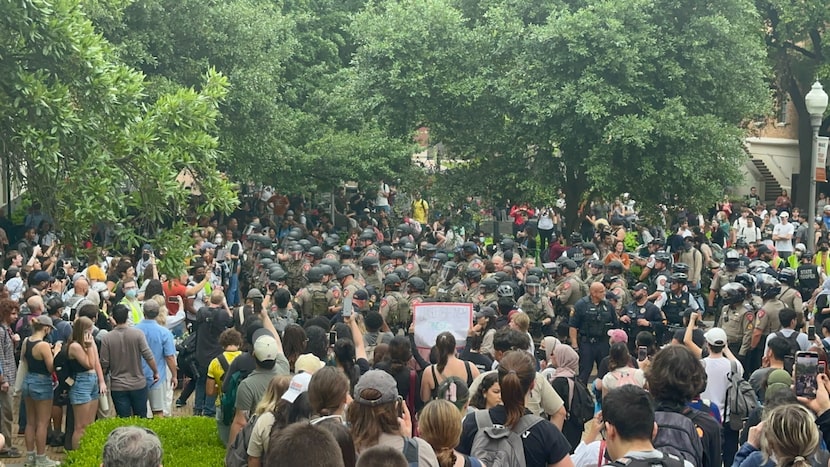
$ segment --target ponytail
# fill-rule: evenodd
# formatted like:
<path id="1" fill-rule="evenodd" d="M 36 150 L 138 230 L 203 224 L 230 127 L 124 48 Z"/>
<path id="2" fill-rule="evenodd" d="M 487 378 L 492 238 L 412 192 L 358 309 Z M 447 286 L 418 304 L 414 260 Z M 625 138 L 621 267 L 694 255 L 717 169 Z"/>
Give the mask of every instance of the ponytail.
<path id="1" fill-rule="evenodd" d="M 449 332 L 443 332 L 437 336 L 435 348 L 438 352 L 438 360 L 436 366 L 437 373 L 442 373 L 446 367 L 450 355 L 455 353 L 456 345 L 455 337 Z"/>
<path id="2" fill-rule="evenodd" d="M 498 369 L 499 381 L 501 392 L 501 398 L 507 414 L 506 426 L 513 427 L 521 418 L 524 414 L 525 406 L 525 398 L 535 378 L 535 371 L 533 358 L 526 351 L 508 351 L 502 360 Z"/>
<path id="3" fill-rule="evenodd" d="M 435 452 L 438 462 L 439 467 L 453 467 L 457 459 L 452 447 L 444 447 L 439 449 Z"/>

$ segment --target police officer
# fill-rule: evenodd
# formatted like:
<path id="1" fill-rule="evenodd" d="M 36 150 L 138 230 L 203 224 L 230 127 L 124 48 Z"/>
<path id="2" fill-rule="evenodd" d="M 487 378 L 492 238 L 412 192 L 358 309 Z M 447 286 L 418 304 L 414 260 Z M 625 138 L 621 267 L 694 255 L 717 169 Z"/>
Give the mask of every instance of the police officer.
<path id="1" fill-rule="evenodd" d="M 518 307 L 527 314 L 530 319 L 530 334 L 536 343 L 540 342 L 543 336 L 553 336 L 553 321 L 555 316 L 553 306 L 549 298 L 541 294 L 541 283 L 540 278 L 534 275 L 528 275 L 525 280 L 525 294 L 520 297 L 517 303 Z"/>
<path id="2" fill-rule="evenodd" d="M 410 277 L 407 282 L 407 288 L 409 308 L 406 318 L 407 325 L 411 319 L 411 309 L 416 305 L 424 302 L 424 294 L 426 290 L 426 283 L 418 277 Z"/>
<path id="3" fill-rule="evenodd" d="M 483 269 L 483 263 L 481 259 L 478 255 L 478 247 L 474 242 L 468 241 L 462 244 L 461 249 L 461 255 L 462 259 L 458 262 L 460 270 L 465 270 L 473 268 L 481 270 Z"/>
<path id="4" fill-rule="evenodd" d="M 585 242 L 582 244 L 583 256 L 583 261 L 580 266 L 579 277 L 583 282 L 590 283 L 589 279 L 591 274 L 590 266 L 599 264 L 600 268 L 603 267 L 603 264 L 596 254 L 597 250 L 597 246 L 592 242 Z"/>
<path id="5" fill-rule="evenodd" d="M 735 355 L 744 363 L 749 353 L 753 331 L 756 310 L 744 285 L 737 282 L 725 284 L 719 291 L 723 305 L 721 313 L 721 322 L 715 324 L 726 332 L 727 338 L 727 344 L 731 352 Z"/>
<path id="6" fill-rule="evenodd" d="M 755 324 L 751 340 L 751 352 L 747 369 L 750 373 L 756 369 L 760 368 L 767 336 L 778 331 L 781 328 L 778 316 L 780 311 L 785 308 L 784 304 L 777 298 L 781 291 L 781 283 L 769 274 L 759 274 L 757 278 L 757 286 L 761 297 L 763 301 L 763 305 L 756 315 Z"/>
<path id="7" fill-rule="evenodd" d="M 576 262 L 570 259 L 564 259 L 560 264 L 562 275 L 562 280 L 554 293 L 559 302 L 569 310 L 574 306 L 577 301 L 584 297 L 584 283 L 579 280 L 575 273 L 578 268 Z"/>
<path id="8" fill-rule="evenodd" d="M 601 283 L 594 282 L 590 285 L 589 294 L 578 301 L 571 312 L 569 327 L 570 345 L 579 352 L 579 379 L 586 385 L 595 363 L 598 367 L 602 359 L 608 355 L 610 346 L 607 333 L 610 329 L 617 328 L 619 324 L 616 313 L 611 304 L 605 300 L 606 289 Z"/>
<path id="9" fill-rule="evenodd" d="M 740 266 L 740 256 L 738 252 L 734 250 L 728 250 L 725 254 L 724 265 L 713 278 L 710 288 L 708 299 L 708 305 L 714 314 L 715 322 L 719 322 L 720 309 L 718 307 L 717 295 L 721 287 L 731 282 L 734 282 L 738 274 L 745 272 L 747 271 Z"/>
<path id="10" fill-rule="evenodd" d="M 648 288 L 647 284 L 640 282 L 634 286 L 632 294 L 632 302 L 625 307 L 625 313 L 621 316 L 620 320 L 631 336 L 635 336 L 640 332 L 648 332 L 657 337 L 662 337 L 664 327 L 663 323 L 664 317 L 661 311 L 655 304 L 648 300 Z M 630 339 L 628 344 L 632 352 L 636 343 L 635 339 Z"/>
<path id="11" fill-rule="evenodd" d="M 649 300 L 656 301 L 665 290 L 671 273 L 668 268 L 671 263 L 671 256 L 667 251 L 659 250 L 654 255 L 654 263 L 648 276 L 649 294 Z"/>
<path id="12" fill-rule="evenodd" d="M 570 259 L 570 260 L 574 261 L 577 265 L 581 265 L 584 260 L 584 253 L 582 247 L 582 240 L 580 234 L 577 232 L 572 232 L 570 240 L 570 247 L 565 250 L 560 258 Z"/>
<path id="13" fill-rule="evenodd" d="M 336 277 L 340 283 L 343 297 L 344 299 L 352 297 L 357 290 L 365 289 L 363 287 L 355 278 L 355 273 L 350 266 L 342 266 L 336 274 Z M 341 310 L 342 306 L 333 311 L 337 312 Z"/>
<path id="14" fill-rule="evenodd" d="M 467 301 L 471 303 L 475 306 L 481 306 L 490 304 L 498 300 L 497 290 L 499 286 L 499 283 L 497 279 L 493 277 L 489 277 L 481 280 L 477 291 L 470 286 L 468 292 Z"/>
<path id="15" fill-rule="evenodd" d="M 413 242 L 407 242 L 402 246 L 402 250 L 405 255 L 404 267 L 407 269 L 409 277 L 413 277 L 416 276 L 420 277 L 421 271 L 419 263 L 419 259 L 415 252 L 416 248 Z"/>
<path id="16" fill-rule="evenodd" d="M 383 275 L 379 270 L 379 261 L 377 256 L 365 256 L 361 261 L 362 271 L 362 275 L 366 286 L 370 286 L 375 287 L 376 290 L 381 290 L 383 286 Z"/>
<path id="17" fill-rule="evenodd" d="M 327 294 L 328 290 L 322 283 L 324 275 L 322 267 L 316 266 L 311 268 L 307 274 L 309 284 L 298 291 L 294 299 L 295 309 L 299 310 L 304 322 L 316 316 L 323 316 L 329 319 L 329 306 Z"/>
<path id="18" fill-rule="evenodd" d="M 801 263 L 796 270 L 797 282 L 797 286 L 802 298 L 802 302 L 807 302 L 811 300 L 813 295 L 820 285 L 820 274 L 819 267 L 813 263 L 814 256 L 812 251 L 806 251 L 801 258 Z"/>
<path id="19" fill-rule="evenodd" d="M 673 273 L 670 279 L 670 286 L 668 291 L 663 292 L 655 304 L 662 312 L 666 319 L 667 333 L 669 337 L 677 330 L 683 328 L 683 314 L 688 309 L 695 311 L 699 311 L 699 306 L 697 302 L 685 288 L 688 280 L 687 275 L 682 273 Z"/>
<path id="20" fill-rule="evenodd" d="M 589 284 L 595 282 L 602 281 L 603 275 L 603 269 L 604 265 L 602 261 L 597 259 L 593 259 L 591 260 L 587 260 L 583 266 L 587 268 L 586 276 L 583 280 L 584 283 Z"/>
<path id="21" fill-rule="evenodd" d="M 739 264 L 741 268 L 747 269 L 749 265 L 750 260 L 747 254 L 749 246 L 745 239 L 740 238 L 736 241 L 735 248 L 739 255 Z"/>
<path id="22" fill-rule="evenodd" d="M 419 275 L 423 280 L 427 282 L 428 286 L 436 284 L 430 282 L 435 273 L 442 264 L 436 257 L 437 251 L 437 247 L 433 244 L 427 242 L 421 243 L 421 256 L 419 257 L 418 264 L 420 271 Z"/>
<path id="23" fill-rule="evenodd" d="M 400 291 L 402 280 L 397 274 L 391 273 L 385 277 L 383 282 L 385 291 L 385 294 L 381 300 L 379 312 L 383 317 L 390 330 L 393 334 L 397 334 L 399 330 L 403 328 L 406 323 L 403 318 L 406 316 L 409 306 L 406 297 Z"/>
<path id="24" fill-rule="evenodd" d="M 795 288 L 796 274 L 796 270 L 785 266 L 778 274 L 778 280 L 782 283 L 781 291 L 777 298 L 787 307 L 795 311 L 797 316 L 797 325 L 796 329 L 802 329 L 805 322 L 804 315 L 803 304 L 800 292 Z"/>
<path id="25" fill-rule="evenodd" d="M 358 242 L 362 248 L 358 260 L 362 262 L 366 257 L 371 257 L 379 259 L 379 250 L 375 242 L 377 239 L 377 235 L 372 228 L 364 228 L 361 232 L 358 238 Z"/>

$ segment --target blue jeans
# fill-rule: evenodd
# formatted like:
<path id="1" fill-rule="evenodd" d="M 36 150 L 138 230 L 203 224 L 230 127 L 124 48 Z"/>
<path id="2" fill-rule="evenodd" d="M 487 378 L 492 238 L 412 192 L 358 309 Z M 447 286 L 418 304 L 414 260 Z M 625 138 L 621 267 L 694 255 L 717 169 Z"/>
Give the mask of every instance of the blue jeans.
<path id="1" fill-rule="evenodd" d="M 148 390 L 146 386 L 142 389 L 127 391 L 111 391 L 114 406 L 118 417 L 124 418 L 134 416 L 141 418 L 146 418 L 147 414 Z"/>
<path id="2" fill-rule="evenodd" d="M 240 302 L 239 279 L 239 273 L 232 273 L 229 279 L 228 288 L 226 297 L 228 306 L 230 307 L 237 306 Z"/>
<path id="3" fill-rule="evenodd" d="M 206 396 L 207 368 L 204 368 L 204 371 L 200 371 L 200 376 L 196 381 L 195 391 L 194 414 L 199 415 L 203 415 L 209 417 L 214 417 L 216 413 L 216 409 L 215 405 L 216 395 L 210 396 Z"/>

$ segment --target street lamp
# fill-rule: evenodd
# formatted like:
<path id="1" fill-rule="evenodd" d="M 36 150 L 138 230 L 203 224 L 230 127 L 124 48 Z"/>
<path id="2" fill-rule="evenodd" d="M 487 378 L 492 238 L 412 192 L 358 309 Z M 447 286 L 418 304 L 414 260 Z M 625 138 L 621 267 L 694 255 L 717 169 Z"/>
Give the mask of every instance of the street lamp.
<path id="1" fill-rule="evenodd" d="M 808 221 L 808 237 L 811 244 L 807 247 L 814 252 L 815 244 L 815 217 L 817 212 L 816 205 L 816 164 L 818 153 L 818 143 L 819 131 L 824 113 L 828 105 L 828 96 L 820 82 L 816 81 L 812 86 L 811 90 L 805 97 L 805 101 L 807 112 L 810 116 L 811 125 L 813 134 L 809 178 L 810 183 L 809 188 L 808 211 L 809 216 Z"/>

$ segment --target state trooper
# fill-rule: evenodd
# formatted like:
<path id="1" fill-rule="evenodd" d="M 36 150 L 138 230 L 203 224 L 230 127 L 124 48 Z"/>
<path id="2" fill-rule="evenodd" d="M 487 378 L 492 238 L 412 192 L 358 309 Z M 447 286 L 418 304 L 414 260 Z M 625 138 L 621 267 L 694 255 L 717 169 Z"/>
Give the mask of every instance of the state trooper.
<path id="1" fill-rule="evenodd" d="M 379 254 L 380 270 L 385 275 L 392 273 L 392 272 L 396 266 L 392 260 L 393 248 L 389 245 L 381 245 L 378 250 Z"/>
<path id="2" fill-rule="evenodd" d="M 756 369 L 760 368 L 767 336 L 778 331 L 781 327 L 778 316 L 781 310 L 785 308 L 784 304 L 777 298 L 781 290 L 781 286 L 780 282 L 770 275 L 762 273 L 757 275 L 757 287 L 763 302 L 761 309 L 756 314 L 755 324 L 751 340 L 751 352 L 748 361 L 747 371 L 751 372 Z"/>
<path id="3" fill-rule="evenodd" d="M 599 258 L 597 254 L 598 249 L 595 243 L 591 242 L 585 242 L 581 245 L 583 256 L 583 260 L 581 264 L 579 264 L 580 268 L 578 274 L 579 278 L 584 282 L 589 283 L 588 281 L 590 272 L 589 267 L 590 265 L 599 263 L 601 267 L 605 265 Z"/>
<path id="4" fill-rule="evenodd" d="M 460 302 L 466 293 L 466 286 L 464 282 L 457 277 L 458 267 L 457 263 L 452 261 L 448 261 L 442 265 L 439 282 L 436 286 L 435 299 L 440 302 Z"/>
<path id="5" fill-rule="evenodd" d="M 554 293 L 557 300 L 569 310 L 579 300 L 585 296 L 584 292 L 586 288 L 584 283 L 579 280 L 575 273 L 578 269 L 576 262 L 569 259 L 564 259 L 560 264 L 562 275 L 562 279 Z"/>
<path id="6" fill-rule="evenodd" d="M 573 260 L 577 265 L 581 265 L 585 259 L 582 247 L 582 240 L 581 235 L 577 232 L 572 232 L 570 239 L 570 247 L 565 250 L 560 258 L 563 258 Z"/>
<path id="7" fill-rule="evenodd" d="M 468 292 L 467 301 L 478 307 L 490 304 L 498 300 L 497 290 L 499 286 L 498 280 L 493 277 L 481 279 L 478 289 L 474 289 L 470 285 Z"/>
<path id="8" fill-rule="evenodd" d="M 586 260 L 584 264 L 583 268 L 587 269 L 587 272 L 582 280 L 584 283 L 589 284 L 595 282 L 601 282 L 604 275 L 603 271 L 604 265 L 602 261 L 597 259 Z M 582 269 L 579 271 L 582 272 Z"/>
<path id="9" fill-rule="evenodd" d="M 654 262 L 653 266 L 650 270 L 647 281 L 649 296 L 649 300 L 656 301 L 665 290 L 671 273 L 668 268 L 671 263 L 671 256 L 667 251 L 659 250 L 654 255 Z"/>
<path id="10" fill-rule="evenodd" d="M 376 290 L 381 290 L 383 286 L 383 275 L 379 270 L 379 262 L 377 256 L 366 256 L 361 260 L 362 272 L 362 277 L 366 286 L 370 286 L 375 287 Z"/>
<path id="11" fill-rule="evenodd" d="M 549 298 L 541 294 L 541 282 L 539 277 L 534 275 L 528 275 L 525 280 L 525 294 L 520 297 L 517 303 L 518 307 L 527 314 L 530 319 L 530 332 L 531 336 L 537 344 L 541 341 L 542 337 L 553 335 L 554 308 Z"/>
<path id="12" fill-rule="evenodd" d="M 718 294 L 721 287 L 736 280 L 737 275 L 747 271 L 740 266 L 740 256 L 738 252 L 730 249 L 725 254 L 724 267 L 719 270 L 717 274 L 713 277 L 708 298 L 708 307 L 713 310 L 715 322 L 719 322 L 720 309 L 718 305 L 719 300 L 716 300 Z"/>
<path id="13" fill-rule="evenodd" d="M 750 298 L 749 293 L 743 284 L 736 282 L 724 284 L 719 293 L 722 299 L 723 308 L 720 314 L 721 321 L 715 325 L 725 330 L 727 337 L 727 345 L 732 353 L 744 363 L 749 355 L 755 319 L 756 309 Z"/>
<path id="14" fill-rule="evenodd" d="M 667 334 L 669 338 L 676 330 L 684 328 L 683 316 L 686 310 L 698 311 L 699 307 L 698 303 L 686 289 L 688 278 L 687 274 L 679 273 L 673 273 L 670 278 L 670 286 L 668 291 L 663 292 L 655 304 L 661 311 L 666 318 Z"/>
<path id="15" fill-rule="evenodd" d="M 461 250 L 461 258 L 458 262 L 460 270 L 467 270 L 473 268 L 483 270 L 483 262 L 478 254 L 478 247 L 474 242 L 469 241 L 462 243 Z"/>
<path id="16" fill-rule="evenodd" d="M 782 284 L 780 293 L 777 298 L 787 307 L 795 311 L 797 318 L 797 324 L 796 329 L 801 330 L 805 323 L 803 304 L 800 292 L 795 288 L 796 274 L 796 270 L 785 266 L 778 274 L 778 279 Z"/>
<path id="17" fill-rule="evenodd" d="M 601 360 L 608 355 L 610 346 L 607 334 L 609 330 L 619 327 L 617 315 L 612 306 L 605 298 L 606 292 L 605 287 L 600 283 L 594 282 L 589 289 L 589 295 L 580 299 L 575 305 L 571 313 L 569 325 L 570 344 L 579 354 L 579 377 L 583 384 L 586 384 L 595 364 L 599 367 Z"/>
<path id="18" fill-rule="evenodd" d="M 294 298 L 294 306 L 299 311 L 304 322 L 317 316 L 323 316 L 329 319 L 329 304 L 327 295 L 328 289 L 323 283 L 324 271 L 322 267 L 316 266 L 311 268 L 307 274 L 309 284 L 298 291 Z"/>
<path id="19" fill-rule="evenodd" d="M 358 242 L 362 248 L 358 259 L 362 264 L 362 260 L 368 257 L 371 257 L 379 259 L 380 254 L 379 249 L 375 242 L 377 239 L 377 235 L 372 228 L 367 228 L 362 230 L 358 238 Z"/>
<path id="20" fill-rule="evenodd" d="M 402 282 L 401 278 L 397 274 L 391 273 L 384 278 L 383 282 L 385 294 L 381 300 L 379 312 L 383 317 L 390 330 L 393 334 L 397 334 L 399 330 L 405 329 L 406 322 L 405 317 L 408 315 L 409 305 L 407 298 L 400 290 Z"/>
<path id="21" fill-rule="evenodd" d="M 437 248 L 434 244 L 423 242 L 420 249 L 422 255 L 419 257 L 418 264 L 420 270 L 419 275 L 429 285 L 436 285 L 430 281 L 442 263 L 436 258 Z"/>
<path id="22" fill-rule="evenodd" d="M 812 300 L 814 294 L 819 287 L 821 278 L 819 267 L 813 263 L 813 252 L 807 251 L 801 257 L 801 262 L 796 271 L 798 291 L 801 293 L 802 301 L 805 302 Z"/>

